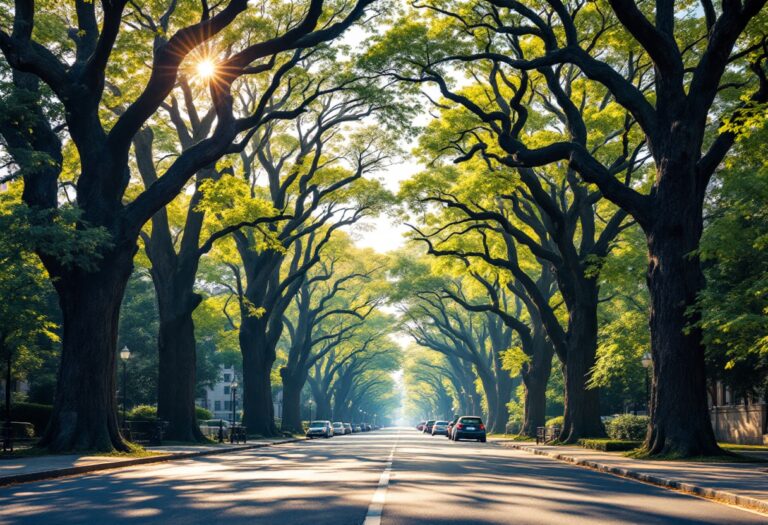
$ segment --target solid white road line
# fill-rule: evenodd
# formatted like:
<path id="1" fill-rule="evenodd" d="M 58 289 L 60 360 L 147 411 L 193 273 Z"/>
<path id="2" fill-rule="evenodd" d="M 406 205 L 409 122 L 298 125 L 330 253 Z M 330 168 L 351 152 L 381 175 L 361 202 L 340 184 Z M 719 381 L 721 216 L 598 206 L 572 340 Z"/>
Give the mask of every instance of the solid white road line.
<path id="1" fill-rule="evenodd" d="M 395 442 L 389 456 L 384 470 L 380 478 L 378 485 L 368 509 L 363 525 L 380 525 L 384 506 L 385 504 L 386 494 L 390 479 L 390 475 L 394 456 L 399 440 L 400 432 L 398 431 Z"/>

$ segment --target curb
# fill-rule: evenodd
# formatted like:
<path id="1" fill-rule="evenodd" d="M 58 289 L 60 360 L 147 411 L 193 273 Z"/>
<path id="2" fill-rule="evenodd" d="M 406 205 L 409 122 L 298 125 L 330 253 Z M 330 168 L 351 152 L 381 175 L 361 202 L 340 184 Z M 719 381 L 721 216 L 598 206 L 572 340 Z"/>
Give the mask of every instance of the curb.
<path id="1" fill-rule="evenodd" d="M 189 452 L 170 453 L 132 459 L 116 462 L 107 462 L 88 465 L 14 475 L 0 477 L 0 487 L 76 475 L 105 470 L 115 469 L 145 464 L 157 463 L 203 456 L 224 454 L 304 441 L 304 438 L 293 438 L 285 440 L 219 449 L 213 449 Z"/>
<path id="2" fill-rule="evenodd" d="M 550 458 L 625 478 L 643 482 L 664 488 L 677 490 L 682 492 L 758 512 L 768 514 L 768 501 L 740 495 L 721 490 L 703 487 L 693 484 L 647 474 L 624 468 L 611 466 L 593 461 L 579 459 L 565 454 L 538 449 L 528 446 L 510 443 L 501 445 L 537 455 L 545 456 Z"/>

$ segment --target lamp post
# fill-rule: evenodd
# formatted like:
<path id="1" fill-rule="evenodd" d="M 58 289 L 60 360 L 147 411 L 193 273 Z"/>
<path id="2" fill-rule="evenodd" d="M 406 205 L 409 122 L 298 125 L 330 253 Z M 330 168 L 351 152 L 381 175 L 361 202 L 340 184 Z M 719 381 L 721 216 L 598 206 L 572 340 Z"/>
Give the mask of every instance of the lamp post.
<path id="1" fill-rule="evenodd" d="M 5 397 L 5 423 L 3 435 L 3 451 L 9 450 L 13 452 L 11 421 L 11 397 L 12 365 L 13 357 L 9 347 L 6 359 Z"/>
<path id="2" fill-rule="evenodd" d="M 236 400 L 237 402 L 236 393 L 238 385 L 237 381 L 233 376 L 233 380 L 230 384 L 231 395 L 232 415 L 230 433 L 230 442 L 234 444 L 236 435 L 235 429 L 236 421 Z"/>
<path id="3" fill-rule="evenodd" d="M 122 361 L 123 367 L 122 396 L 122 427 L 125 428 L 126 424 L 126 410 L 127 388 L 127 363 L 131 356 L 131 353 L 127 345 L 121 349 L 120 353 L 120 357 Z"/>
<path id="4" fill-rule="evenodd" d="M 239 385 L 236 379 L 233 379 L 230 385 L 231 393 L 232 415 L 231 421 L 233 426 L 236 422 L 236 400 L 237 402 L 236 393 L 237 389 Z"/>
<path id="5" fill-rule="evenodd" d="M 650 416 L 650 379 L 649 381 L 650 368 L 653 362 L 651 354 L 647 352 L 642 356 L 641 363 L 645 370 L 645 379 L 646 401 L 646 415 Z"/>

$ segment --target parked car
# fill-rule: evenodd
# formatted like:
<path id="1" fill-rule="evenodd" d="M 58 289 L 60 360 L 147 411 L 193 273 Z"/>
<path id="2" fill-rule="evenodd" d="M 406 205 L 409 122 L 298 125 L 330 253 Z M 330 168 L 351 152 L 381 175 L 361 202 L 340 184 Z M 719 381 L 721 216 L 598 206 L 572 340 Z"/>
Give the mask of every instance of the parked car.
<path id="1" fill-rule="evenodd" d="M 353 431 L 356 432 L 362 432 L 362 429 L 360 424 L 354 424 L 353 427 Z"/>
<path id="2" fill-rule="evenodd" d="M 439 435 L 447 435 L 447 429 L 448 421 L 436 421 L 433 426 L 431 431 L 432 436 Z"/>
<path id="3" fill-rule="evenodd" d="M 365 423 L 360 424 L 363 426 L 363 431 L 368 432 L 372 430 L 371 424 Z"/>
<path id="4" fill-rule="evenodd" d="M 353 429 L 350 423 L 343 423 L 344 427 L 345 434 L 349 434 L 353 433 Z"/>
<path id="5" fill-rule="evenodd" d="M 421 421 L 416 425 L 416 429 L 420 431 L 423 431 L 426 421 Z"/>
<path id="6" fill-rule="evenodd" d="M 328 421 L 319 420 L 317 421 L 312 421 L 309 426 L 306 434 L 307 438 L 311 439 L 315 437 L 320 437 L 329 438 L 333 437 L 334 433 L 332 422 Z"/>
<path id="7" fill-rule="evenodd" d="M 427 421 L 426 421 L 423 428 L 423 432 L 431 434 L 433 425 L 434 425 L 435 421 L 436 420 L 429 420 Z"/>
<path id="8" fill-rule="evenodd" d="M 342 422 L 334 422 L 332 423 L 334 435 L 344 435 L 345 433 L 344 426 Z"/>
<path id="9" fill-rule="evenodd" d="M 458 420 L 460 418 L 457 416 L 452 419 L 448 424 L 446 430 L 446 436 L 448 439 L 452 439 L 452 434 L 453 428 Z"/>
<path id="10" fill-rule="evenodd" d="M 486 442 L 486 430 L 481 418 L 476 416 L 461 416 L 457 421 L 452 431 L 452 439 L 455 441 L 459 441 L 462 439 L 475 439 L 481 442 Z"/>

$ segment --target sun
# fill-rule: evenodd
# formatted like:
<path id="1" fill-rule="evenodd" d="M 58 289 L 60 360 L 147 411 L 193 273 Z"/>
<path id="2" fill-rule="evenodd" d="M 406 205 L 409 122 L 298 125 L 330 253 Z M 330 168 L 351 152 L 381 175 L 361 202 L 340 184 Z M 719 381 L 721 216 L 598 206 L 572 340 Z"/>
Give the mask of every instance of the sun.
<path id="1" fill-rule="evenodd" d="M 197 62 L 196 67 L 197 76 L 203 79 L 208 79 L 215 75 L 216 71 L 216 65 L 212 60 L 208 59 L 204 59 Z"/>

